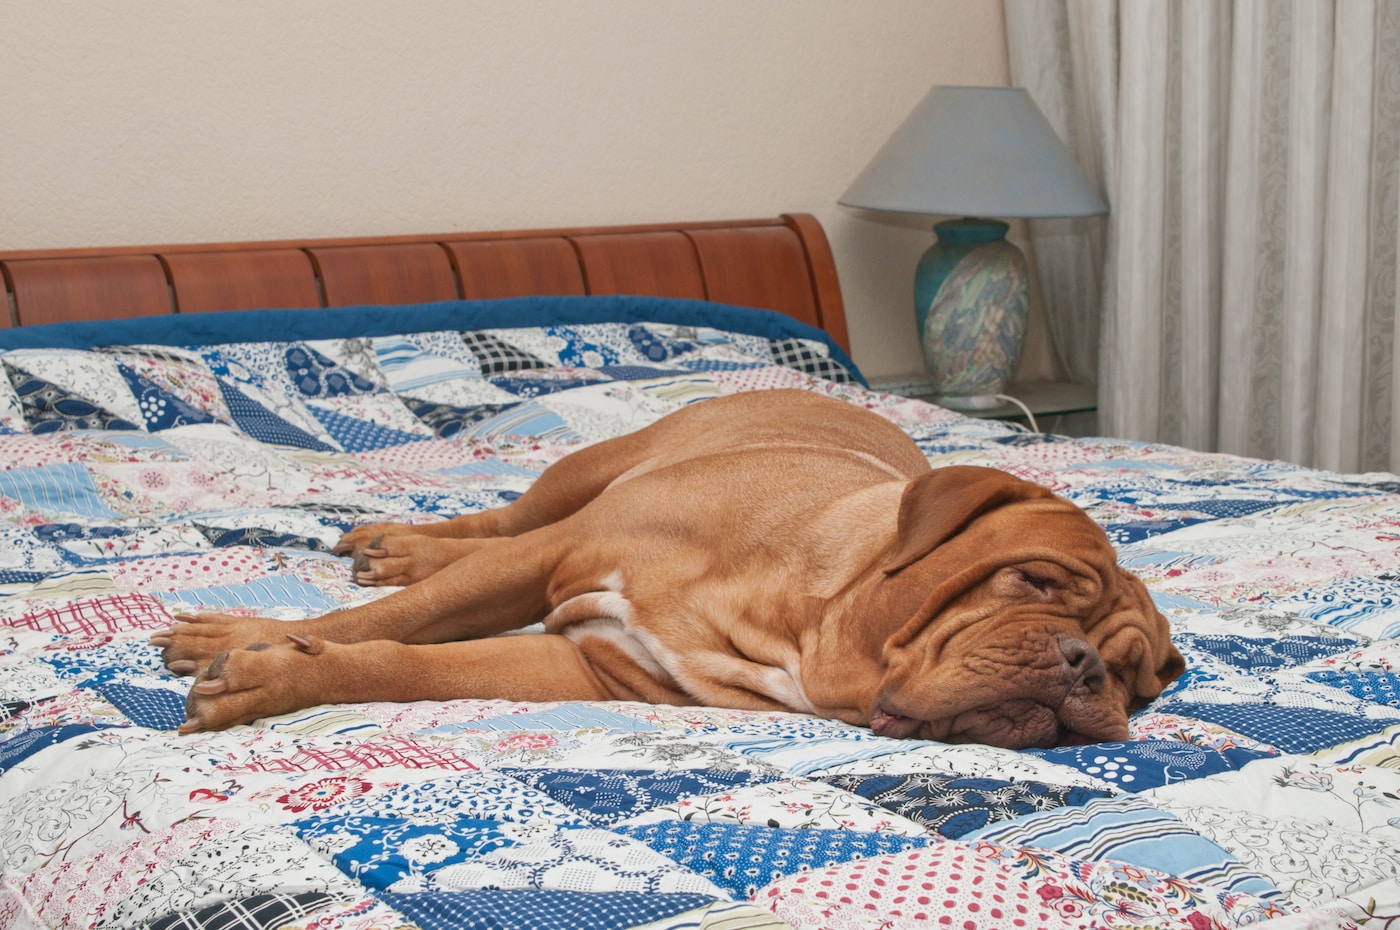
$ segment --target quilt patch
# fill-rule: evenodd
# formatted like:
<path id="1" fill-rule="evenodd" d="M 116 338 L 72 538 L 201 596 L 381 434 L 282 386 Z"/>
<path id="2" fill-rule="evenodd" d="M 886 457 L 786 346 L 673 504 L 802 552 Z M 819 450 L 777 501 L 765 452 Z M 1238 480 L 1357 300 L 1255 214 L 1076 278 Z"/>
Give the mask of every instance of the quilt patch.
<path id="1" fill-rule="evenodd" d="M 662 822 L 617 829 L 624 835 L 632 836 L 715 883 L 737 899 L 752 898 L 762 887 L 789 874 L 923 846 L 929 841 L 923 838 L 819 829 L 791 830 L 739 824 Z"/>
<path id="2" fill-rule="evenodd" d="M 695 894 L 647 894 L 632 892 L 597 894 L 563 891 L 514 891 L 484 890 L 468 892 L 384 895 L 384 900 L 426 930 L 560 930 L 577 927 L 607 927 L 619 929 L 649 925 L 709 906 L 715 899 Z"/>
<path id="3" fill-rule="evenodd" d="M 42 379 L 28 374 L 6 362 L 6 373 L 21 406 L 21 412 L 31 431 L 37 434 L 64 430 L 83 429 L 139 429 L 135 424 L 83 397 Z"/>
<path id="4" fill-rule="evenodd" d="M 836 786 L 854 792 L 932 831 L 948 837 L 958 837 L 996 822 L 1068 805 L 1083 805 L 1093 799 L 1107 796 L 1107 792 L 1076 786 L 1063 786 L 982 778 L 961 778 L 928 774 L 902 776 L 844 774 L 823 779 Z"/>
<path id="5" fill-rule="evenodd" d="M 1220 750 L 1170 741 L 1143 740 L 1125 743 L 1113 743 L 1025 751 L 1057 764 L 1075 768 L 1123 791 L 1135 792 L 1147 790 L 1171 783 L 1236 770 L 1252 761 L 1269 758 L 1270 753 L 1240 748 Z"/>
<path id="6" fill-rule="evenodd" d="M 236 901 L 223 902 L 193 911 L 172 914 L 147 922 L 144 930 L 277 930 L 298 921 L 337 901 L 333 895 L 315 892 L 298 894 L 263 894 Z"/>
<path id="7" fill-rule="evenodd" d="M 670 772 L 548 769 L 539 771 L 505 768 L 497 771 L 516 778 L 578 812 L 580 816 L 604 827 L 682 798 L 718 793 L 774 780 L 778 775 L 747 772 L 709 772 L 693 770 Z"/>

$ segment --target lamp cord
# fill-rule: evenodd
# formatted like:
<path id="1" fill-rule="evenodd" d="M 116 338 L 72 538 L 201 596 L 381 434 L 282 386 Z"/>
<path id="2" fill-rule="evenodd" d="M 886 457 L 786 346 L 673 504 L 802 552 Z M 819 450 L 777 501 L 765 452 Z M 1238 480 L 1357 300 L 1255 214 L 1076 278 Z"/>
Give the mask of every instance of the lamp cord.
<path id="1" fill-rule="evenodd" d="M 1005 402 L 1010 403 L 1020 408 L 1023 412 L 1026 419 L 1028 420 L 1031 431 L 1036 433 L 1040 432 L 1036 419 L 1026 404 L 1017 398 L 1006 394 L 995 394 L 996 399 Z"/>

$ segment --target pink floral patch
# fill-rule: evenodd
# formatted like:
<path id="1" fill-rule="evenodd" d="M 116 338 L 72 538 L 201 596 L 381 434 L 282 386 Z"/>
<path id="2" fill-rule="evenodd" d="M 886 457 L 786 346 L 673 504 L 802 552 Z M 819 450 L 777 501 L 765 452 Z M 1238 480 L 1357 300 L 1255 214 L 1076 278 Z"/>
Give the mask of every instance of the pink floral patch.
<path id="1" fill-rule="evenodd" d="M 497 752 L 503 754 L 528 754 L 547 753 L 557 745 L 557 738 L 547 733 L 540 732 L 522 731 L 497 741 L 492 748 Z"/>
<path id="2" fill-rule="evenodd" d="M 298 813 L 308 810 L 320 811 L 362 795 L 374 788 L 371 783 L 352 776 L 341 776 L 322 779 L 318 781 L 302 785 L 277 798 L 276 801 L 286 810 Z"/>

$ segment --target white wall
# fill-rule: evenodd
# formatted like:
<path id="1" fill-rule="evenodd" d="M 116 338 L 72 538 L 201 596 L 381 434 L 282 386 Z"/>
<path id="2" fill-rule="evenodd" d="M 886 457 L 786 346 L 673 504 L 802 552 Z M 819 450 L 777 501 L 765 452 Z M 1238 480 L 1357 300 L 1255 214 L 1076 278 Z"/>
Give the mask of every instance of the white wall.
<path id="1" fill-rule="evenodd" d="M 1001 0 L 472 0 L 297 0 L 80 2 L 0 0 L 0 249 L 428 232 L 748 217 L 806 210 L 823 220 L 843 277 L 854 356 L 874 381 L 917 379 L 922 368 L 910 308 L 913 265 L 930 238 L 926 231 L 859 218 L 834 202 L 895 126 L 934 83 L 1005 84 L 1008 78 Z"/>

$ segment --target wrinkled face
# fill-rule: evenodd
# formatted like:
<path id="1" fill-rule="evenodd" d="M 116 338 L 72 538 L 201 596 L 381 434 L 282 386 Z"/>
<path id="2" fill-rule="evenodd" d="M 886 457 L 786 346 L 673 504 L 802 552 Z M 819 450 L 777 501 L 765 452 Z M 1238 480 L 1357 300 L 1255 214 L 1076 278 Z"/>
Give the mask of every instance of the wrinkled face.
<path id="1" fill-rule="evenodd" d="M 1010 748 L 1043 747 L 1127 739 L 1127 714 L 1156 695 L 1185 668 L 1182 658 L 1169 641 L 1167 624 L 1138 580 L 1120 567 L 1105 535 L 1078 507 L 1044 493 L 1000 505 L 976 516 L 926 554 L 891 573 L 889 583 L 908 592 L 905 604 L 923 598 L 909 621 L 885 643 L 883 658 L 885 671 L 870 708 L 870 725 L 877 734 L 952 742 L 978 742 Z"/>

